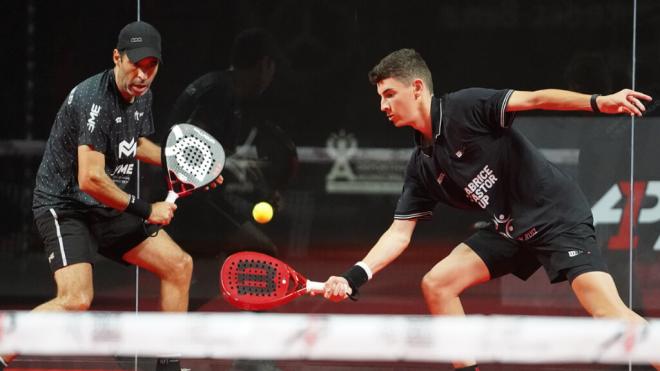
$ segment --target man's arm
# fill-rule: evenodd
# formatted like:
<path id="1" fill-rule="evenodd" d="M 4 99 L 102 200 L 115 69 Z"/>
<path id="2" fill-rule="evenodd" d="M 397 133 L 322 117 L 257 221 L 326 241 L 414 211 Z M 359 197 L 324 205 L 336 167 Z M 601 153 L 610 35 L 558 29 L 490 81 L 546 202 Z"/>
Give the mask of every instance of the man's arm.
<path id="1" fill-rule="evenodd" d="M 415 228 L 417 220 L 394 220 L 390 227 L 383 234 L 361 262 L 366 265 L 372 274 L 374 274 L 383 269 L 399 256 L 408 246 Z M 332 276 L 325 282 L 325 292 L 324 297 L 334 301 L 339 301 L 345 299 L 350 291 L 348 282 L 344 277 L 338 276 Z"/>
<path id="2" fill-rule="evenodd" d="M 105 156 L 88 145 L 82 145 L 78 147 L 78 183 L 81 190 L 94 198 L 103 204 L 118 210 L 125 211 L 132 200 L 132 196 L 120 189 L 105 172 Z M 173 215 L 176 205 L 164 202 L 158 202 L 151 205 L 151 211 L 144 215 L 145 219 L 154 224 L 169 224 Z"/>
<path id="3" fill-rule="evenodd" d="M 137 153 L 136 157 L 141 161 L 154 165 L 160 166 L 162 161 L 161 156 L 161 147 L 152 142 L 148 139 L 141 136 L 138 140 L 137 149 Z"/>
<path id="4" fill-rule="evenodd" d="M 646 94 L 628 89 L 624 89 L 616 93 L 602 96 L 599 95 L 595 96 L 570 91 L 554 89 L 546 89 L 535 91 L 514 91 L 509 99 L 506 109 L 507 112 L 521 111 L 538 109 L 543 110 L 568 111 L 595 111 L 592 107 L 592 98 L 593 96 L 595 106 L 599 112 L 610 114 L 618 114 L 625 113 L 633 115 L 641 116 L 646 109 L 642 101 L 650 101 L 653 99 Z"/>

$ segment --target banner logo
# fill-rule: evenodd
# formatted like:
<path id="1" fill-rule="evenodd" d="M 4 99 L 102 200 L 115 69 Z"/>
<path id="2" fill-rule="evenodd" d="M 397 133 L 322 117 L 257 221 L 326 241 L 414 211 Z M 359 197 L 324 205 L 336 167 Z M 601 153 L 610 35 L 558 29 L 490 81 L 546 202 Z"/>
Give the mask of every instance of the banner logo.
<path id="1" fill-rule="evenodd" d="M 396 194 L 401 192 L 406 165 L 410 155 L 410 148 L 400 149 L 381 148 L 359 149 L 357 140 L 353 134 L 342 130 L 329 136 L 326 142 L 325 153 L 332 164 L 330 169 L 326 176 L 326 192 L 331 193 L 360 194 Z"/>
<path id="2" fill-rule="evenodd" d="M 610 188 L 592 207 L 592 211 L 594 218 L 594 225 L 603 224 L 619 224 L 618 234 L 609 238 L 607 245 L 609 249 L 628 249 L 630 242 L 631 220 L 635 231 L 640 224 L 652 224 L 660 222 L 660 181 L 634 181 L 632 189 L 629 181 L 621 181 Z M 653 246 L 653 250 L 660 251 L 660 235 Z M 639 236 L 633 235 L 633 246 L 637 247 Z M 634 197 L 631 198 L 631 190 Z M 650 199 L 654 200 L 645 203 Z"/>

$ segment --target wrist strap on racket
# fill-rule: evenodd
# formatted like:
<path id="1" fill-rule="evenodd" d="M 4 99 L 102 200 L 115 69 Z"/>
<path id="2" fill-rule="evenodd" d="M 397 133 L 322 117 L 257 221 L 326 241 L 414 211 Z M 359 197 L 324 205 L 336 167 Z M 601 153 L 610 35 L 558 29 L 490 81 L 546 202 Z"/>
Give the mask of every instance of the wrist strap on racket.
<path id="1" fill-rule="evenodd" d="M 345 278 L 351 288 L 352 293 L 348 296 L 355 301 L 359 298 L 359 287 L 360 287 L 369 280 L 371 279 L 372 273 L 368 266 L 364 262 L 360 261 L 346 271 L 341 276 Z"/>
<path id="2" fill-rule="evenodd" d="M 131 194 L 129 194 L 129 201 L 127 206 L 124 211 L 142 218 L 146 220 L 150 218 L 152 208 L 151 204 L 145 201 L 138 198 Z"/>

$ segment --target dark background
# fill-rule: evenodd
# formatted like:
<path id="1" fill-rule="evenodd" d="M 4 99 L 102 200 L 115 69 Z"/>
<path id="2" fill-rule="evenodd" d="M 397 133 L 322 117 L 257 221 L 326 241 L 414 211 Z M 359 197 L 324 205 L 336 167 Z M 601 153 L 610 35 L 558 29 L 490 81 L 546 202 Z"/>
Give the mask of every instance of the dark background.
<path id="1" fill-rule="evenodd" d="M 325 148 L 327 139 L 343 130 L 356 138 L 360 148 L 410 149 L 413 133 L 407 129 L 396 130 L 378 109 L 378 97 L 366 74 L 387 53 L 406 46 L 419 50 L 432 70 L 436 95 L 472 86 L 526 90 L 558 88 L 606 94 L 628 86 L 660 97 L 660 1 L 584 0 L 366 1 L 285 0 L 281 1 L 180 1 L 144 0 L 141 4 L 141 18 L 157 27 L 163 36 L 163 63 L 154 84 L 154 116 L 159 132 L 166 130 L 171 106 L 187 84 L 205 72 L 228 68 L 232 40 L 243 29 L 259 26 L 268 29 L 276 38 L 283 56 L 274 81 L 254 109 L 257 120 L 276 123 L 299 148 Z M 137 18 L 135 1 L 11 1 L 0 2 L 3 80 L 2 107 L 0 198 L 5 208 L 0 221 L 0 309 L 29 308 L 51 297 L 55 288 L 32 223 L 30 207 L 34 175 L 41 156 L 40 143 L 47 138 L 57 110 L 74 85 L 112 65 L 111 57 L 119 29 Z M 398 194 L 328 193 L 324 182 L 333 162 L 311 160 L 300 153 L 298 172 L 281 191 L 281 203 L 271 224 L 249 226 L 275 245 L 279 256 L 318 281 L 340 272 L 362 256 L 390 223 Z M 606 119 L 588 114 L 524 113 L 516 123 L 541 149 L 570 149 L 576 154 L 576 162 L 560 161 L 559 165 L 578 180 L 592 203 L 596 204 L 610 187 L 629 181 L 631 154 L 635 159 L 634 180 L 650 183 L 660 181 L 657 164 L 658 113 L 654 102 L 645 118 L 635 120 L 635 137 L 631 141 L 631 119 L 623 117 Z M 459 212 L 440 206 L 433 221 L 419 225 L 413 243 L 404 256 L 365 287 L 362 301 L 335 305 L 308 298 L 289 304 L 280 311 L 368 313 L 427 313 L 418 288 L 421 276 L 471 232 L 470 224 L 482 217 L 478 214 Z M 217 270 L 226 254 L 236 250 L 261 247 L 226 238 L 222 219 L 216 215 L 195 216 L 193 205 L 207 195 L 179 202 L 181 216 L 176 218 L 171 233 L 197 259 L 191 298 L 192 310 L 233 311 L 218 295 Z M 621 228 L 619 221 L 598 225 L 601 243 L 624 300 L 646 315 L 660 316 L 658 247 L 654 249 L 659 230 L 657 221 L 635 224 L 640 243 L 633 249 L 614 247 L 608 242 Z M 584 315 L 565 284 L 549 286 L 542 272 L 525 285 L 509 277 L 466 292 L 465 309 L 471 313 L 500 313 Z M 135 271 L 101 259 L 96 266 L 96 309 L 133 310 Z M 141 310 L 155 310 L 158 290 L 148 272 L 139 277 Z M 144 169 L 141 191 L 153 200 L 162 197 L 158 172 Z M 658 204 L 657 194 L 645 193 L 640 208 L 651 210 Z M 236 193 L 248 206 L 256 200 L 254 193 Z M 218 233 L 208 233 L 208 225 L 216 224 Z M 615 207 L 623 210 L 627 204 L 623 198 Z M 249 208 L 242 216 L 249 221 Z"/>

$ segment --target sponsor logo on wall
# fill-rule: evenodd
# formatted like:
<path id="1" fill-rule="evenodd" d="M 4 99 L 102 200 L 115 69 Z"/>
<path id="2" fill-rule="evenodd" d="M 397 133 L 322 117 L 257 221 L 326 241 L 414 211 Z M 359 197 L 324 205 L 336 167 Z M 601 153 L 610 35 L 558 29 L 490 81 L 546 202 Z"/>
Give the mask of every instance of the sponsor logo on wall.
<path id="1" fill-rule="evenodd" d="M 342 130 L 337 133 L 333 133 L 326 141 L 325 153 L 329 158 L 332 164 L 326 176 L 326 192 L 331 193 L 385 194 L 399 194 L 402 188 L 405 168 L 412 149 L 371 148 L 367 149 L 359 149 L 358 142 L 355 136 Z"/>
<path id="2" fill-rule="evenodd" d="M 611 186 L 607 192 L 591 207 L 594 218 L 594 225 L 619 225 L 618 232 L 607 240 L 607 247 L 613 250 L 628 249 L 631 241 L 630 236 L 631 224 L 635 232 L 639 226 L 660 223 L 660 181 L 655 180 L 647 181 L 634 181 L 632 188 L 629 181 L 621 181 Z M 653 250 L 660 251 L 660 234 L 653 245 Z M 632 240 L 634 248 L 639 244 L 639 235 L 635 233 Z"/>

